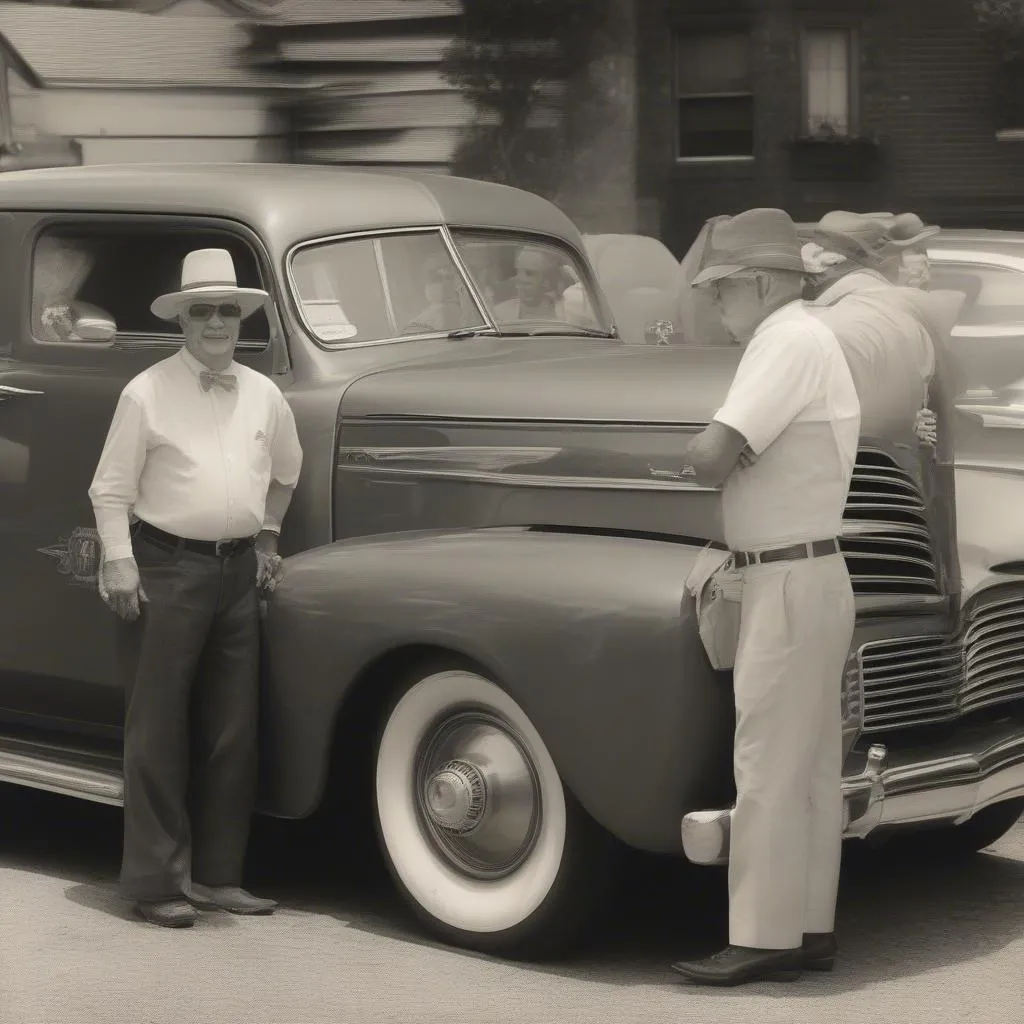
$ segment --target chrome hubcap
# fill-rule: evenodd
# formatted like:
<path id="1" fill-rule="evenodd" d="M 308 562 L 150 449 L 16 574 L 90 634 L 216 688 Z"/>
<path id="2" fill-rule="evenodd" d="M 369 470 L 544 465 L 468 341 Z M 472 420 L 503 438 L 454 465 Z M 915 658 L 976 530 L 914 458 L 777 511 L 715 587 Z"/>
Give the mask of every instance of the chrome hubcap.
<path id="1" fill-rule="evenodd" d="M 536 841 L 541 815 L 540 789 L 536 770 L 521 738 L 508 723 L 487 711 L 459 711 L 438 723 L 424 742 L 417 756 L 416 781 L 417 807 L 421 823 L 439 851 L 458 870 L 473 877 L 492 880 L 511 873 L 527 858 Z"/>
<path id="2" fill-rule="evenodd" d="M 453 760 L 443 766 L 427 783 L 426 809 L 435 826 L 462 834 L 470 832 L 477 827 L 486 810 L 487 789 L 484 777 L 475 765 L 463 760 Z"/>

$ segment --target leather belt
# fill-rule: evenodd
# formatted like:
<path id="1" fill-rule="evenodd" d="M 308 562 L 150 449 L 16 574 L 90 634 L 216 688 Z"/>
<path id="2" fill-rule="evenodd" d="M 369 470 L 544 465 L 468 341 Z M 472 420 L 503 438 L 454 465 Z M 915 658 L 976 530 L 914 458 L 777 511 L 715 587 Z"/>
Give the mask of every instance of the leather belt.
<path id="1" fill-rule="evenodd" d="M 162 530 L 140 519 L 133 528 L 133 532 L 159 546 L 175 549 L 179 548 L 195 553 L 219 557 L 230 557 L 253 546 L 256 539 L 252 536 L 228 540 L 214 541 L 206 541 L 182 538 Z"/>
<path id="2" fill-rule="evenodd" d="M 840 553 L 840 547 L 837 539 L 832 538 L 825 540 L 819 540 L 756 552 L 734 552 L 733 556 L 736 568 L 744 568 L 751 565 L 796 560 L 807 558 L 820 557 Z"/>

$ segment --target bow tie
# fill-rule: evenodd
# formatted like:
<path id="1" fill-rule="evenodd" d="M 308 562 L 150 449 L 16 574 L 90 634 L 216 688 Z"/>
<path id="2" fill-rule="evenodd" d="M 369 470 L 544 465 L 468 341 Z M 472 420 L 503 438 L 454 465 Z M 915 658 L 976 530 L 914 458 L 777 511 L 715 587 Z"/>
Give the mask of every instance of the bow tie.
<path id="1" fill-rule="evenodd" d="M 237 378 L 235 374 L 217 373 L 209 371 L 201 371 L 199 377 L 204 392 L 209 392 L 214 386 L 219 387 L 228 392 L 235 391 L 237 384 Z"/>

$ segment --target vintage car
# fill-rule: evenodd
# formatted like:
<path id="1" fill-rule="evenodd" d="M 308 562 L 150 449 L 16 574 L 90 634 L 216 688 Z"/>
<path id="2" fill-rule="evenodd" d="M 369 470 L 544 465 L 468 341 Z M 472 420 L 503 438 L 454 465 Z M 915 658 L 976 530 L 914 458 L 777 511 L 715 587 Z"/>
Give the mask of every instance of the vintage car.
<path id="1" fill-rule="evenodd" d="M 294 409 L 305 453 L 303 473 L 281 540 L 287 574 L 265 607 L 261 813 L 296 820 L 334 807 L 329 794 L 365 792 L 393 880 L 431 933 L 451 943 L 512 957 L 548 956 L 582 935 L 622 846 L 684 857 L 718 864 L 728 855 L 717 824 L 703 831 L 702 812 L 731 804 L 731 677 L 710 669 L 683 582 L 703 545 L 722 542 L 718 496 L 681 469 L 681 453 L 723 400 L 740 354 L 736 346 L 624 345 L 572 222 L 546 200 L 511 188 L 451 177 L 293 166 L 74 167 L 11 173 L 0 178 L 3 329 L 0 366 L 0 780 L 116 805 L 123 799 L 119 761 L 124 697 L 115 684 L 112 616 L 95 594 L 97 544 L 87 490 L 120 389 L 135 373 L 176 351 L 181 337 L 149 312 L 150 299 L 176 285 L 182 255 L 200 246 L 228 247 L 244 285 L 263 285 L 273 298 L 264 313 L 245 321 L 237 358 L 277 381 Z M 957 549 L 948 485 L 908 432 L 862 440 L 842 540 L 857 592 L 858 626 L 843 682 L 846 836 L 883 836 L 910 826 L 930 828 L 935 849 L 981 849 L 1014 825 L 1024 801 L 1024 563 L 991 555 L 990 537 Z"/>

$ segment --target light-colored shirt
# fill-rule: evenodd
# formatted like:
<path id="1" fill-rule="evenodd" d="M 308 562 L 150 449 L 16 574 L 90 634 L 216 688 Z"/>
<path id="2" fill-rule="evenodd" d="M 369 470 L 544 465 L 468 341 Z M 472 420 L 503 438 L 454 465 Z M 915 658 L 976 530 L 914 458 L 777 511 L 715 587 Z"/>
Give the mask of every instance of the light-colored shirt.
<path id="1" fill-rule="evenodd" d="M 267 506 L 268 491 L 272 483 L 291 489 L 298 479 L 303 457 L 294 418 L 286 399 L 270 379 L 234 361 L 225 372 L 238 377 L 235 391 L 214 387 L 204 392 L 199 376 L 206 368 L 184 348 L 177 353 L 149 368 L 130 381 L 121 394 L 89 493 L 106 561 L 131 557 L 130 518 L 134 517 L 174 535 L 196 540 L 215 541 L 253 536 L 262 530 L 280 531 L 280 512 Z"/>
<path id="2" fill-rule="evenodd" d="M 861 404 L 863 433 L 869 436 L 891 436 L 912 431 L 915 414 L 927 404 L 928 387 L 936 366 L 933 340 L 921 319 L 907 302 L 909 289 L 900 288 L 873 274 L 861 271 L 847 275 L 824 292 L 808 309 L 833 331 L 848 363 Z"/>
<path id="3" fill-rule="evenodd" d="M 723 484 L 722 509 L 726 544 L 734 551 L 753 551 L 839 536 L 860 434 L 860 406 L 851 376 L 836 337 L 798 301 L 773 313 L 760 325 L 745 350 L 723 406 L 716 413 L 714 419 L 737 430 L 758 458 L 750 467 L 737 466 Z"/>

